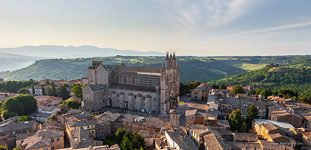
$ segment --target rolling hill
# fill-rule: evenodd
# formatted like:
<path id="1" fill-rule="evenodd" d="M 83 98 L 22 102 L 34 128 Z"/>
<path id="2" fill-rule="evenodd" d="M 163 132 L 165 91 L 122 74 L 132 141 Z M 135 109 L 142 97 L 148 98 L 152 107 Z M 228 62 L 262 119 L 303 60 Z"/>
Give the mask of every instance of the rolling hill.
<path id="1" fill-rule="evenodd" d="M 265 77 L 266 74 L 256 74 L 264 69 L 268 69 L 264 65 L 278 63 L 285 67 L 298 68 L 302 69 L 309 65 L 310 60 L 310 56 L 238 56 L 208 57 L 181 56 L 176 58 L 180 67 L 180 81 L 185 84 L 189 81 L 194 81 L 207 82 L 212 81 L 221 83 L 244 84 L 257 83 L 260 85 L 265 85 L 269 86 L 275 82 L 262 81 L 261 78 Z M 63 59 L 45 59 L 37 61 L 33 64 L 27 67 L 13 71 L 0 73 L 0 78 L 4 78 L 6 80 L 26 80 L 30 79 L 39 80 L 48 78 L 53 79 L 75 79 L 83 77 L 86 77 L 87 73 L 86 68 L 91 65 L 92 60 L 102 60 L 104 64 L 119 64 L 123 61 L 125 65 L 136 66 L 140 66 L 161 67 L 163 62 L 165 61 L 165 57 L 151 56 L 115 56 L 113 57 L 99 57 L 85 58 Z M 255 68 L 259 70 L 252 70 Z M 281 76 L 280 79 L 284 79 Z"/>
<path id="2" fill-rule="evenodd" d="M 261 88 L 269 88 L 272 90 L 285 89 L 289 89 L 294 91 L 296 90 L 302 93 L 307 93 L 311 92 L 311 67 L 306 64 L 290 64 L 287 66 L 275 64 L 271 64 L 264 67 L 260 69 L 242 73 L 216 81 L 217 84 L 241 85 L 254 85 Z M 302 67 L 289 67 L 291 66 L 304 66 Z M 309 58 L 308 61 L 311 61 Z"/>

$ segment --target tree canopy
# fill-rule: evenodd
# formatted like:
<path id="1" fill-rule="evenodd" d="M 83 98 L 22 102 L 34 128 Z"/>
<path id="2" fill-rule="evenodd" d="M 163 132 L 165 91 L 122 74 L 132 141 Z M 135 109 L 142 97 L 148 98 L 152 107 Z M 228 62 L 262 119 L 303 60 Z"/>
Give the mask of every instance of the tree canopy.
<path id="1" fill-rule="evenodd" d="M 233 94 L 241 93 L 245 93 L 245 92 L 242 86 L 239 85 L 235 85 L 232 91 L 230 92 Z"/>
<path id="2" fill-rule="evenodd" d="M 31 117 L 27 116 L 20 116 L 18 119 L 19 122 L 24 121 L 30 121 L 31 119 Z"/>
<path id="3" fill-rule="evenodd" d="M 63 100 L 67 99 L 71 96 L 69 94 L 71 93 L 67 90 L 68 86 L 67 84 L 62 84 L 59 88 L 58 90 L 60 95 L 60 98 L 61 96 Z"/>
<path id="4" fill-rule="evenodd" d="M 258 111 L 257 107 L 253 104 L 254 105 L 251 105 L 247 112 L 246 117 L 247 117 L 246 121 L 248 129 L 249 128 L 251 128 L 251 124 L 254 119 L 258 119 Z"/>
<path id="5" fill-rule="evenodd" d="M 74 86 L 73 87 L 71 90 L 71 91 L 75 97 L 80 98 L 82 98 L 82 85 L 78 84 Z"/>
<path id="6" fill-rule="evenodd" d="M 25 94 L 20 94 L 22 95 L 19 95 L 15 97 L 13 97 L 17 100 L 23 105 L 24 109 L 24 115 L 28 115 L 36 111 L 37 106 L 37 102 L 35 98 L 33 96 Z"/>
<path id="7" fill-rule="evenodd" d="M 13 98 L 9 98 L 2 104 L 1 108 L 1 112 L 5 111 L 12 112 L 12 113 L 15 112 L 20 116 L 24 115 L 24 107 L 22 103 L 21 103 L 16 99 L 14 98 L 16 97 L 11 97 Z"/>
<path id="8" fill-rule="evenodd" d="M 68 105 L 69 108 L 78 109 L 79 109 L 80 105 L 77 101 L 70 99 L 64 101 L 58 106 L 67 105 Z"/>
<path id="9" fill-rule="evenodd" d="M 229 120 L 230 127 L 232 131 L 239 130 L 241 126 L 242 122 L 241 114 L 241 110 L 239 109 L 238 109 L 234 111 L 233 110 L 229 117 L 228 122 Z"/>

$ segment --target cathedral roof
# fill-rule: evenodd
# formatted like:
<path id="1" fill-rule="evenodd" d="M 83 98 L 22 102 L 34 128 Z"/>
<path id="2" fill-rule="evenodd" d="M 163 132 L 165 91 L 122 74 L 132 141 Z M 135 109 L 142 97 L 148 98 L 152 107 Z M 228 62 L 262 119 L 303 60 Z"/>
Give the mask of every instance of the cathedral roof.
<path id="1" fill-rule="evenodd" d="M 93 91 L 100 90 L 105 88 L 105 86 L 101 85 L 90 85 L 90 86 Z"/>
<path id="2" fill-rule="evenodd" d="M 161 73 L 162 68 L 152 67 L 145 67 L 129 66 L 125 66 L 121 65 L 120 67 L 119 65 L 117 69 L 119 70 L 133 72 L 141 72 L 156 73 Z"/>
<path id="3" fill-rule="evenodd" d="M 108 88 L 113 89 L 128 90 L 139 91 L 154 92 L 155 92 L 155 87 L 153 86 L 145 86 L 135 85 L 119 84 L 113 84 Z"/>

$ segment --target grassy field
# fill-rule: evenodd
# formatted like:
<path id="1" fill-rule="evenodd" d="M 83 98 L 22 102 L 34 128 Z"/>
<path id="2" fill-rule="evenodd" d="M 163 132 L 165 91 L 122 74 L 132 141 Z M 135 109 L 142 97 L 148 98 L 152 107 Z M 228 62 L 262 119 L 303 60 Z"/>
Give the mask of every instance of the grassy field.
<path id="1" fill-rule="evenodd" d="M 245 63 L 241 63 L 243 64 L 238 64 L 234 66 L 237 67 L 238 67 L 244 70 L 249 70 L 247 71 L 252 70 L 257 70 L 262 68 L 266 66 L 266 64 L 257 64 Z"/>

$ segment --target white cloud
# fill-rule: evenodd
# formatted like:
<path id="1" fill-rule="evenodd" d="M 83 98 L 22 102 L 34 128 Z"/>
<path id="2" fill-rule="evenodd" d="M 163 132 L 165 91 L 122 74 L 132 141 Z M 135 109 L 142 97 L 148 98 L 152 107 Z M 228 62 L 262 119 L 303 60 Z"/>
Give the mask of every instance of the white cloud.
<path id="1" fill-rule="evenodd" d="M 302 27 L 309 26 L 311 25 L 311 22 L 306 22 L 302 23 L 299 23 L 295 24 L 285 25 L 275 27 L 265 28 L 252 30 L 243 32 L 233 35 L 231 35 L 232 37 L 241 36 L 253 34 L 258 34 L 262 33 L 271 32 L 282 30 L 296 28 Z"/>
<path id="2" fill-rule="evenodd" d="M 243 14 L 247 7 L 253 0 L 204 0 L 190 1 L 184 0 L 166 1 L 162 1 L 163 8 L 168 18 L 171 22 L 174 28 L 177 28 L 185 30 L 197 30 L 208 29 L 217 27 L 228 24 L 238 18 Z"/>

